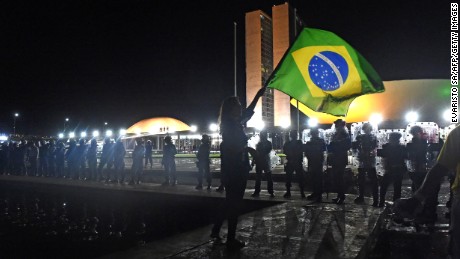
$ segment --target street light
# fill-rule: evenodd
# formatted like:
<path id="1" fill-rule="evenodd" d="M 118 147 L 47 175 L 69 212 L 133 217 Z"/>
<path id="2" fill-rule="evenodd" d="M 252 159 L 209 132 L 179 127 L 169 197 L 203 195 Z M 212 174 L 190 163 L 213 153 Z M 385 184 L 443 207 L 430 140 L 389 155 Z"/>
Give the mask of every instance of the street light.
<path id="1" fill-rule="evenodd" d="M 59 133 L 58 135 L 59 139 L 65 138 L 64 137 L 64 133 Z"/>
<path id="2" fill-rule="evenodd" d="M 67 126 L 68 121 L 69 123 L 69 118 L 65 118 L 64 124 L 64 128 L 63 132 L 65 133 L 66 128 Z"/>
<path id="3" fill-rule="evenodd" d="M 375 113 L 371 114 L 371 115 L 369 119 L 369 122 L 374 126 L 378 126 L 383 120 L 383 116 L 379 113 Z"/>
<path id="4" fill-rule="evenodd" d="M 97 138 L 99 135 L 99 131 L 98 130 L 94 130 L 92 134 L 93 138 Z"/>
<path id="5" fill-rule="evenodd" d="M 107 130 L 105 135 L 107 136 L 105 137 L 111 137 L 113 133 L 112 130 Z"/>
<path id="6" fill-rule="evenodd" d="M 15 136 L 16 132 L 16 119 L 19 115 L 19 113 L 15 113 L 13 119 L 14 119 L 13 126 L 13 133 Z"/>
<path id="7" fill-rule="evenodd" d="M 262 131 L 265 127 L 265 122 L 261 120 L 255 123 L 255 127 L 258 131 Z"/>
<path id="8" fill-rule="evenodd" d="M 84 130 L 83 133 L 82 131 L 80 135 L 81 137 L 82 138 L 86 138 L 87 134 Z"/>
<path id="9" fill-rule="evenodd" d="M 419 116 L 417 112 L 411 111 L 409 112 L 405 115 L 405 118 L 408 123 L 409 122 L 415 122 L 417 121 Z"/>
<path id="10" fill-rule="evenodd" d="M 284 129 L 286 129 L 290 127 L 291 125 L 290 119 L 286 118 L 283 118 L 280 123 L 280 126 Z"/>
<path id="11" fill-rule="evenodd" d="M 196 132 L 197 130 L 197 126 L 195 125 L 191 125 L 190 128 L 191 133 L 192 132 Z"/>
<path id="12" fill-rule="evenodd" d="M 318 125 L 318 120 L 315 118 L 309 118 L 308 121 L 308 126 L 311 128 L 317 127 Z"/>
<path id="13" fill-rule="evenodd" d="M 70 140 L 71 139 L 75 137 L 75 133 L 74 132 L 70 132 L 69 135 Z"/>
<path id="14" fill-rule="evenodd" d="M 209 127 L 210 131 L 215 132 L 218 130 L 218 125 L 214 123 L 211 123 Z"/>
<path id="15" fill-rule="evenodd" d="M 119 132 L 120 136 L 125 136 L 126 134 L 126 129 L 120 129 Z"/>
<path id="16" fill-rule="evenodd" d="M 451 109 L 446 109 L 443 113 L 443 119 L 449 122 L 451 121 L 451 117 L 452 113 Z"/>

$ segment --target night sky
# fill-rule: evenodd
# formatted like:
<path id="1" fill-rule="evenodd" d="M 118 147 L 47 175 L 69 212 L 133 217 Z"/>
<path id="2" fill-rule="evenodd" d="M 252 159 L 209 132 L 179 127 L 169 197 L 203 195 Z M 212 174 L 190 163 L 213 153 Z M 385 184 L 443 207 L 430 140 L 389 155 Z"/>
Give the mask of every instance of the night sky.
<path id="1" fill-rule="evenodd" d="M 20 112 L 16 129 L 17 133 L 55 135 L 62 130 L 65 118 L 70 117 L 70 129 L 102 129 L 105 121 L 114 129 L 125 128 L 144 118 L 163 116 L 173 117 L 202 128 L 217 120 L 219 105 L 225 97 L 233 94 L 234 81 L 233 60 L 233 21 L 238 22 L 238 85 L 240 94 L 244 91 L 245 76 L 244 47 L 244 13 L 258 8 L 270 14 L 272 5 L 285 1 L 251 0 L 180 1 L 176 0 L 152 1 L 6 1 L 0 5 L 0 82 L 1 90 L 0 133 L 12 133 L 13 112 Z M 308 27 L 333 31 L 347 41 L 371 63 L 384 80 L 413 79 L 448 79 L 450 75 L 450 1 L 302 1 L 290 1 Z"/>

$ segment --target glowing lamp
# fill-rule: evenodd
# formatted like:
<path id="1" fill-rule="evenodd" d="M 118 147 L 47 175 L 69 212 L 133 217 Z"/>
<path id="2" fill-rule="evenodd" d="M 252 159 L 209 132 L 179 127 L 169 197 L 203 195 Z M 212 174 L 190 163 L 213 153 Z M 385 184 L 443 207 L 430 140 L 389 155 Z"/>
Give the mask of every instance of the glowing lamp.
<path id="1" fill-rule="evenodd" d="M 280 126 L 285 129 L 289 128 L 291 124 L 290 119 L 285 118 L 280 122 Z"/>
<path id="2" fill-rule="evenodd" d="M 308 122 L 308 126 L 311 128 L 319 126 L 318 125 L 318 120 L 315 118 L 309 118 Z"/>
<path id="3" fill-rule="evenodd" d="M 378 113 L 374 113 L 373 115 L 372 113 L 369 119 L 369 122 L 373 125 L 377 125 L 381 123 L 383 121 L 383 117 L 382 115 Z"/>
<path id="4" fill-rule="evenodd" d="M 197 126 L 195 125 L 191 125 L 190 128 L 191 133 L 192 132 L 196 132 L 197 130 Z"/>
<path id="5" fill-rule="evenodd" d="M 218 125 L 214 123 L 211 123 L 209 127 L 210 130 L 214 132 L 216 132 L 218 129 Z"/>
<path id="6" fill-rule="evenodd" d="M 416 122 L 418 120 L 419 116 L 417 112 L 411 111 L 409 112 L 405 115 L 405 118 L 408 123 L 409 122 Z"/>
<path id="7" fill-rule="evenodd" d="M 448 109 L 443 112 L 443 116 L 444 120 L 449 121 L 451 121 L 451 111 L 452 110 Z"/>
<path id="8" fill-rule="evenodd" d="M 255 128 L 260 131 L 264 129 L 265 127 L 265 123 L 264 121 L 260 121 L 255 124 Z"/>

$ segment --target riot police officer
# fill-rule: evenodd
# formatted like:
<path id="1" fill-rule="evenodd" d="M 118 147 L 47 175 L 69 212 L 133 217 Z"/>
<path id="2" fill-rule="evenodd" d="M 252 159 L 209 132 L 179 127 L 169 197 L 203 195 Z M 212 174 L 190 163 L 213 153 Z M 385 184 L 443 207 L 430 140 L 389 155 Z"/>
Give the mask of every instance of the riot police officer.
<path id="1" fill-rule="evenodd" d="M 198 160 L 197 162 L 198 172 L 198 184 L 195 188 L 199 190 L 203 187 L 202 185 L 203 177 L 206 177 L 207 183 L 207 190 L 210 190 L 211 188 L 212 177 L 210 171 L 210 161 L 209 157 L 210 151 L 210 139 L 208 135 L 204 134 L 202 137 L 201 143 L 199 147 L 198 151 L 196 155 Z"/>
<path id="2" fill-rule="evenodd" d="M 423 129 L 419 126 L 412 126 L 409 133 L 412 135 L 412 139 L 410 143 L 407 144 L 408 157 L 409 161 L 409 168 L 410 175 L 412 182 L 412 192 L 415 192 L 421 185 L 426 175 L 427 171 L 427 158 L 428 146 L 427 142 L 423 137 Z"/>
<path id="3" fill-rule="evenodd" d="M 103 174 L 102 174 L 104 165 L 107 165 L 107 169 L 110 170 L 111 165 L 113 158 L 113 146 L 111 142 L 110 138 L 106 138 L 103 145 L 102 150 L 101 158 L 99 163 L 98 170 L 98 180 L 100 180 L 103 178 Z"/>
<path id="4" fill-rule="evenodd" d="M 125 171 L 124 173 L 125 164 L 124 160 L 126 152 L 124 145 L 121 138 L 119 138 L 115 144 L 114 149 L 114 158 L 115 176 L 117 179 L 118 183 L 124 183 L 125 177 Z"/>
<path id="5" fill-rule="evenodd" d="M 405 146 L 400 143 L 401 134 L 397 132 L 392 132 L 389 136 L 389 142 L 382 146 L 382 156 L 384 163 L 385 174 L 384 174 L 380 190 L 379 207 L 383 207 L 385 202 L 385 198 L 387 189 L 390 183 L 393 183 L 394 194 L 393 195 L 393 201 L 395 201 L 401 197 L 401 189 L 403 176 L 406 170 L 405 160 L 407 157 L 407 152 Z"/>
<path id="6" fill-rule="evenodd" d="M 140 179 L 143 169 L 143 160 L 145 153 L 145 148 L 143 144 L 142 140 L 138 139 L 136 142 L 135 147 L 132 154 L 133 163 L 132 164 L 132 178 L 129 184 L 133 185 L 134 184 L 138 184 L 140 183 Z"/>
<path id="7" fill-rule="evenodd" d="M 410 133 L 413 137 L 410 143 L 407 144 L 408 155 L 409 161 L 409 170 L 410 176 L 412 180 L 412 190 L 414 193 L 419 189 L 423 182 L 425 178 L 428 171 L 428 145 L 427 141 L 424 137 L 423 130 L 421 127 L 416 125 L 410 129 Z M 426 199 L 422 211 L 417 215 L 416 220 L 420 223 L 434 223 L 437 218 L 436 208 L 437 210 L 438 199 L 437 195 L 436 195 L 433 195 Z M 437 184 L 435 192 L 437 194 L 439 191 L 440 186 Z"/>
<path id="8" fill-rule="evenodd" d="M 177 153 L 176 146 L 172 143 L 172 139 L 170 136 L 166 136 L 164 140 L 165 144 L 163 152 L 162 165 L 164 166 L 165 172 L 165 182 L 161 185 L 167 185 L 171 184 L 173 186 L 177 185 L 176 172 L 175 156 Z"/>
<path id="9" fill-rule="evenodd" d="M 346 166 L 348 163 L 348 151 L 351 147 L 351 140 L 350 136 L 346 127 L 346 123 L 343 119 L 339 119 L 334 122 L 335 130 L 331 138 L 331 141 L 328 147 L 328 153 L 329 151 L 328 159 L 332 166 L 331 170 L 332 176 L 333 181 L 337 192 L 337 197 L 331 200 L 337 204 L 343 204 L 345 197 L 344 174 Z"/>
<path id="10" fill-rule="evenodd" d="M 97 180 L 97 140 L 93 138 L 90 143 L 86 156 L 86 158 L 88 165 L 88 170 L 89 168 L 88 174 L 86 179 L 91 180 Z"/>
<path id="11" fill-rule="evenodd" d="M 266 176 L 267 182 L 267 188 L 268 192 L 273 199 L 274 195 L 272 175 L 271 164 L 270 153 L 272 150 L 272 144 L 267 138 L 267 131 L 260 131 L 260 141 L 256 145 L 256 150 L 259 155 L 259 159 L 253 159 L 256 163 L 256 171 L 255 192 L 250 196 L 254 197 L 258 197 L 261 189 L 262 171 L 264 171 Z"/>
<path id="12" fill-rule="evenodd" d="M 283 147 L 283 151 L 286 156 L 287 163 L 285 164 L 286 180 L 286 192 L 283 197 L 287 198 L 291 198 L 291 186 L 292 176 L 295 170 L 298 181 L 300 189 L 301 197 L 305 199 L 304 188 L 304 172 L 302 164 L 303 160 L 303 144 L 301 140 L 298 140 L 298 135 L 297 130 L 291 130 L 289 135 L 291 139 L 285 143 Z"/>
<path id="13" fill-rule="evenodd" d="M 358 179 L 359 195 L 354 201 L 359 204 L 364 202 L 364 195 L 366 183 L 366 173 L 370 181 L 372 187 L 373 205 L 374 207 L 378 206 L 378 187 L 376 167 L 376 156 L 377 140 L 376 136 L 372 132 L 372 125 L 369 123 L 364 123 L 362 127 L 363 134 L 357 136 L 356 141 L 356 147 L 358 154 L 358 159 L 359 163 L 358 170 Z"/>
<path id="14" fill-rule="evenodd" d="M 86 153 L 87 151 L 86 140 L 82 138 L 82 139 L 79 140 L 79 144 L 77 148 L 76 149 L 77 158 L 78 162 L 77 164 L 76 179 L 84 179 L 84 178 L 86 174 Z"/>
<path id="15" fill-rule="evenodd" d="M 322 198 L 323 188 L 323 174 L 324 152 L 326 151 L 326 147 L 325 140 L 319 136 L 319 128 L 312 128 L 310 131 L 311 138 L 305 145 L 305 154 L 308 160 L 308 171 L 312 178 L 312 184 L 313 190 L 312 194 L 308 195 L 307 198 L 308 200 L 312 200 L 316 202 L 321 202 Z"/>

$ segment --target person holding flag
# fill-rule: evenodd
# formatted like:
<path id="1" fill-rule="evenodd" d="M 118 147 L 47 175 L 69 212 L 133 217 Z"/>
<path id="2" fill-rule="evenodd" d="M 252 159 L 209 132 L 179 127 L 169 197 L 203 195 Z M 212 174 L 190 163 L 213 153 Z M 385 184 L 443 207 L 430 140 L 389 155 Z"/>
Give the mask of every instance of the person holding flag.
<path id="1" fill-rule="evenodd" d="M 219 233 L 225 217 L 228 221 L 228 231 L 226 245 L 227 249 L 231 251 L 235 251 L 245 246 L 245 243 L 236 239 L 236 231 L 238 219 L 245 191 L 247 181 L 251 167 L 250 166 L 248 152 L 255 158 L 257 163 L 259 159 L 257 151 L 247 145 L 248 139 L 244 131 L 244 124 L 251 118 L 254 113 L 254 108 L 258 100 L 264 93 L 266 88 L 264 87 L 259 90 L 251 103 L 247 108 L 243 110 L 237 96 L 233 96 L 226 99 L 222 103 L 219 117 L 220 127 L 220 131 L 222 135 L 222 142 L 220 146 L 221 156 L 221 169 L 222 177 L 226 190 L 226 197 L 222 207 L 217 213 L 210 237 L 216 241 L 221 239 Z"/>

